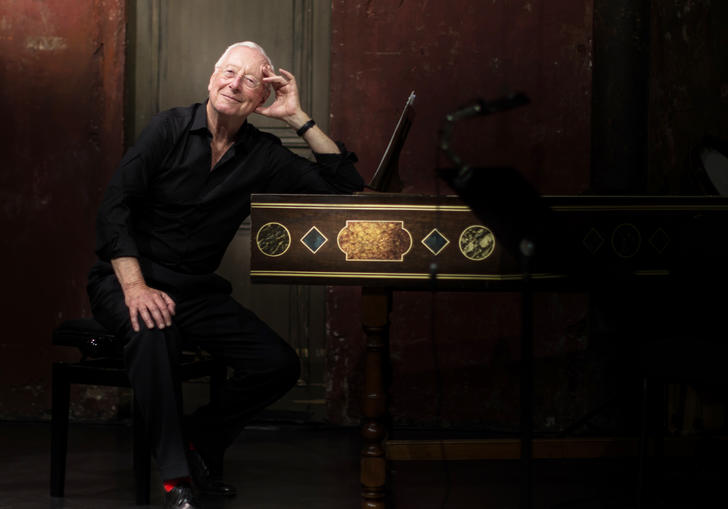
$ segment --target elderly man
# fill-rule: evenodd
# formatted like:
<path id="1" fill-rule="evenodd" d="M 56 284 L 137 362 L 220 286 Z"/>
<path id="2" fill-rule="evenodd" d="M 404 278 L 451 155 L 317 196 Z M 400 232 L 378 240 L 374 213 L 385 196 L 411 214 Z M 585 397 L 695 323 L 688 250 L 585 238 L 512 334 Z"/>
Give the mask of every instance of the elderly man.
<path id="1" fill-rule="evenodd" d="M 94 317 L 125 340 L 124 355 L 135 396 L 141 409 L 165 489 L 165 508 L 200 508 L 195 492 L 234 496 L 234 488 L 221 481 L 223 453 L 253 415 L 285 394 L 297 381 L 300 363 L 292 348 L 256 316 L 232 299 L 230 283 L 214 273 L 237 229 L 250 212 L 250 193 L 349 193 L 361 190 L 363 183 L 353 164 L 357 158 L 323 132 L 301 108 L 294 75 L 282 69 L 277 75 L 264 50 L 255 43 L 245 42 L 230 46 L 216 64 L 208 84 L 208 101 L 159 113 L 124 156 L 105 193 L 97 218 L 97 260 L 89 275 L 88 290 Z M 183 418 L 180 385 L 175 375 L 176 359 L 182 347 L 201 347 L 233 369 L 223 388 L 217 405 L 206 406 Z M 283 120 L 307 142 L 315 155 L 315 162 L 297 156 L 282 146 L 279 139 L 252 126 L 247 119 L 252 112 Z M 272 88 L 276 96 L 270 105 L 264 106 Z"/>

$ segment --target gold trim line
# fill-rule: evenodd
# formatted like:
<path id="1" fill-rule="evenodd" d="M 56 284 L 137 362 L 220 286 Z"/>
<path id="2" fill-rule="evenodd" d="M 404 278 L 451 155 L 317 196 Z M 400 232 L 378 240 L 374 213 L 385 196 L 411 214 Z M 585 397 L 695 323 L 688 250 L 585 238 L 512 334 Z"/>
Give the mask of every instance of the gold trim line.
<path id="1" fill-rule="evenodd" d="M 403 211 L 435 211 L 458 212 L 471 212 L 470 208 L 463 205 L 416 205 L 412 204 L 408 205 L 392 204 L 327 204 L 305 203 L 286 203 L 264 202 L 251 202 L 251 209 L 300 209 L 323 210 L 372 210 Z"/>
<path id="2" fill-rule="evenodd" d="M 342 278 L 354 278 L 373 279 L 377 278 L 386 279 L 413 279 L 417 280 L 428 279 L 431 277 L 429 273 L 383 273 L 361 272 L 332 272 L 292 271 L 258 270 L 250 270 L 250 277 L 263 277 L 267 276 L 284 277 L 304 277 L 317 278 L 321 277 Z M 499 281 L 520 280 L 524 277 L 520 274 L 446 274 L 437 274 L 437 279 L 442 280 L 488 280 Z M 566 278 L 566 275 L 545 273 L 543 274 L 533 274 L 529 277 L 533 279 L 555 279 Z"/>

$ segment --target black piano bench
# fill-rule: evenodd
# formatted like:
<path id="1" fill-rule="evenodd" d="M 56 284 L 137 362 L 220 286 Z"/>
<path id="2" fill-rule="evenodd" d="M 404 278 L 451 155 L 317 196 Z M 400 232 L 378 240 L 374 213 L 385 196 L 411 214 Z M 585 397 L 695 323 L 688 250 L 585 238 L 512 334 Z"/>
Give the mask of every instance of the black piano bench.
<path id="1" fill-rule="evenodd" d="M 122 346 L 116 338 L 93 319 L 67 320 L 53 331 L 52 339 L 53 345 L 77 347 L 83 356 L 79 362 L 54 362 L 52 368 L 51 470 L 50 479 L 50 497 L 64 497 L 70 394 L 70 384 L 80 384 L 122 387 L 131 387 L 123 365 Z M 133 431 L 133 463 L 136 491 L 136 504 L 148 506 L 150 499 L 150 473 L 151 453 L 140 414 L 135 403 L 132 419 Z M 210 397 L 213 398 L 226 376 L 225 367 L 199 352 L 184 352 L 180 368 L 180 380 L 184 381 L 210 376 Z"/>

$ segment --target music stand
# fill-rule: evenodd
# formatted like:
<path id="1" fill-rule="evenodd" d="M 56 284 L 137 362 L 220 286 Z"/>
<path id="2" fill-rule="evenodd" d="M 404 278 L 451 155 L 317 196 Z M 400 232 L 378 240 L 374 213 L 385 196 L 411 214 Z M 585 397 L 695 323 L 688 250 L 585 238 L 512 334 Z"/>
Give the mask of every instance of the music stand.
<path id="1" fill-rule="evenodd" d="M 399 156 L 414 118 L 414 108 L 415 92 L 412 91 L 407 100 L 388 144 L 383 154 L 379 164 L 370 182 L 366 187 L 375 191 L 394 192 L 398 192 L 403 189 L 403 185 L 399 177 L 398 170 L 398 164 Z"/>

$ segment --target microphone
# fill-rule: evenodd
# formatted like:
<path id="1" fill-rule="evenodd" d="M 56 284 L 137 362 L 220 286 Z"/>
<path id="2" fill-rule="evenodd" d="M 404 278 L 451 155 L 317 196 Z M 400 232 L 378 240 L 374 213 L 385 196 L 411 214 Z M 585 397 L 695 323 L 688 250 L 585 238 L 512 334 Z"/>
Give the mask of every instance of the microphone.
<path id="1" fill-rule="evenodd" d="M 459 169 L 461 174 L 465 173 L 468 167 L 456 153 L 452 149 L 450 141 L 455 124 L 461 119 L 476 116 L 482 116 L 505 111 L 531 103 L 530 100 L 523 92 L 515 92 L 491 101 L 486 101 L 480 98 L 474 100 L 472 103 L 446 115 L 446 123 L 441 127 L 440 134 L 440 149 L 444 151 L 448 157 L 455 165 Z"/>
<path id="2" fill-rule="evenodd" d="M 454 122 L 464 118 L 475 116 L 483 116 L 512 109 L 530 103 L 529 97 L 519 91 L 490 101 L 486 101 L 481 98 L 476 98 L 472 103 L 461 108 L 447 115 L 446 118 L 447 122 Z"/>

